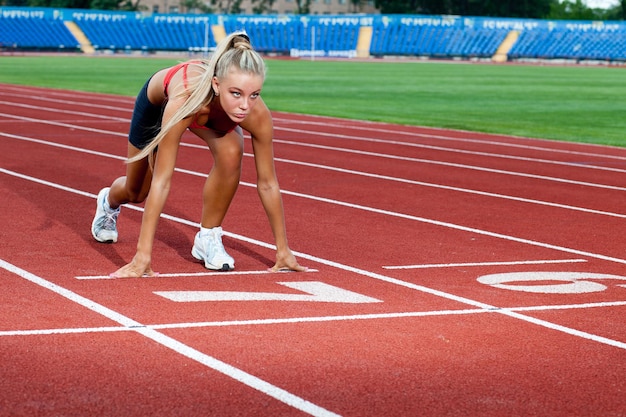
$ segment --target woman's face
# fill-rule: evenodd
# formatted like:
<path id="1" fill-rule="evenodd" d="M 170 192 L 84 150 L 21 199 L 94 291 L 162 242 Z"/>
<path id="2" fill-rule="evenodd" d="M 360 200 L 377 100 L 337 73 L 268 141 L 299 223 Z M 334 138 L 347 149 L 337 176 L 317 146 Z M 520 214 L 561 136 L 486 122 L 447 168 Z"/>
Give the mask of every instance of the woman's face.
<path id="1" fill-rule="evenodd" d="M 220 79 L 214 76 L 212 81 L 214 91 L 219 94 L 219 102 L 224 111 L 230 119 L 237 123 L 241 123 L 248 115 L 259 100 L 262 87 L 264 81 L 262 76 L 250 73 L 244 72 L 238 69 L 231 69 L 224 78 Z"/>

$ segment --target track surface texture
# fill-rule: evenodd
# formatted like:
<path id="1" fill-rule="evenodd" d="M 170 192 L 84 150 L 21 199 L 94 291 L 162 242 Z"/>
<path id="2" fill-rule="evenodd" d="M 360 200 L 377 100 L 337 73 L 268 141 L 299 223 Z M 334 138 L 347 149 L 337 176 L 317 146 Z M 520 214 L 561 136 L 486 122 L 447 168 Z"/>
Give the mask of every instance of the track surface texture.
<path id="1" fill-rule="evenodd" d="M 224 223 L 226 249 L 236 260 L 235 272 L 209 272 L 189 254 L 200 219 L 202 186 L 213 159 L 199 138 L 185 134 L 170 195 L 158 231 L 152 259 L 157 278 L 111 279 L 107 276 L 133 258 L 143 207 L 124 205 L 119 220 L 120 239 L 115 245 L 98 244 L 89 233 L 98 191 L 123 173 L 132 98 L 0 84 L 0 203 L 2 242 L 0 252 L 0 416 L 9 416 L 439 416 L 626 416 L 626 149 L 523 138 L 274 113 L 276 165 L 283 194 L 290 245 L 307 273 L 269 273 L 275 257 L 271 232 L 254 186 L 255 174 L 249 137 L 246 141 L 241 184 Z"/>

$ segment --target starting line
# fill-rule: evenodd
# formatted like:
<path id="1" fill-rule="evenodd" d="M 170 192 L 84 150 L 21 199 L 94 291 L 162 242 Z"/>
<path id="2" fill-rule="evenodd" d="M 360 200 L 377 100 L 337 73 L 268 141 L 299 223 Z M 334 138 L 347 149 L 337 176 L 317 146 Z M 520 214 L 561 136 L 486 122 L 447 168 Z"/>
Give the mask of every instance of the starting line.
<path id="1" fill-rule="evenodd" d="M 117 279 L 135 279 L 140 278 L 145 279 L 168 278 L 193 277 L 216 276 L 247 275 L 275 274 L 278 273 L 288 273 L 292 271 L 273 271 L 269 270 L 245 271 L 211 271 L 192 273 L 188 272 L 180 273 L 158 273 L 157 275 L 150 277 L 146 275 L 142 277 L 119 277 L 111 275 L 80 276 L 76 276 L 73 278 L 80 280 L 97 280 L 106 279 L 110 280 Z M 304 272 L 318 272 L 318 270 L 309 268 Z"/>

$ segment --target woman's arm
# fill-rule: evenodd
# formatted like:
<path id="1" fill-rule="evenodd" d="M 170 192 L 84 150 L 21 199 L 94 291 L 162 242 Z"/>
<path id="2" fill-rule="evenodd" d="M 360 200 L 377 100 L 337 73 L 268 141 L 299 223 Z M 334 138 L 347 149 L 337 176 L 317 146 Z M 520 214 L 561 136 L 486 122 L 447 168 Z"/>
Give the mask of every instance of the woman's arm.
<path id="1" fill-rule="evenodd" d="M 275 271 L 286 269 L 304 272 L 307 268 L 300 266 L 289 248 L 287 238 L 283 204 L 274 164 L 273 141 L 273 126 L 271 114 L 266 105 L 262 101 L 255 106 L 253 112 L 240 125 L 251 134 L 257 174 L 257 190 L 271 227 L 277 246 L 276 263 L 271 269 Z"/>
<path id="2" fill-rule="evenodd" d="M 136 253 L 132 261 L 112 274 L 117 277 L 134 277 L 146 275 L 150 276 L 154 275 L 151 265 L 151 256 L 158 222 L 168 196 L 173 175 L 181 136 L 191 122 L 191 118 L 187 118 L 176 125 L 163 139 L 159 145 L 154 160 L 151 185 L 149 193 L 145 203 L 141 226 Z M 163 125 L 182 103 L 184 99 L 169 101 L 164 110 Z"/>

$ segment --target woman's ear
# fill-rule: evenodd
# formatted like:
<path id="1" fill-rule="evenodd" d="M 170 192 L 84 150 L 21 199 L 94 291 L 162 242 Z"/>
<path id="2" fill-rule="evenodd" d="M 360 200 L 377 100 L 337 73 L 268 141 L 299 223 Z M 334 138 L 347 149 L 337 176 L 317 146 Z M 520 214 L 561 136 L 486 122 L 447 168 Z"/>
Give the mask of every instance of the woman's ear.
<path id="1" fill-rule="evenodd" d="M 214 91 L 216 96 L 219 96 L 219 82 L 217 77 L 215 75 L 212 79 L 212 87 Z"/>

